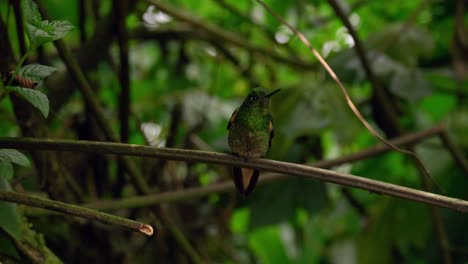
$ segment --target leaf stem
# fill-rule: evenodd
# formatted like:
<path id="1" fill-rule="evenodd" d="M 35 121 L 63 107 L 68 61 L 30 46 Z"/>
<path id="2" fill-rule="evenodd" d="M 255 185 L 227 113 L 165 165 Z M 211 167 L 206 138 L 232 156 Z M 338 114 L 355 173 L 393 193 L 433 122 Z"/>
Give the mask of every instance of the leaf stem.
<path id="1" fill-rule="evenodd" d="M 9 80 L 7 84 L 7 86 L 10 86 L 17 75 L 22 65 L 29 56 L 33 49 L 35 45 L 31 45 L 26 52 L 21 58 L 20 60 L 16 66 L 12 75 Z"/>

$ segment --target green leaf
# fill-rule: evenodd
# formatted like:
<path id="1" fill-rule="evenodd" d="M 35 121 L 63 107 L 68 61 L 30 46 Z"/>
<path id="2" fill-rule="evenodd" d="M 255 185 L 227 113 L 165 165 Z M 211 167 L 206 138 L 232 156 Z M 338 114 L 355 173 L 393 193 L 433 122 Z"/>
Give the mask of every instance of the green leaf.
<path id="1" fill-rule="evenodd" d="M 71 31 L 74 27 L 70 22 L 66 21 L 58 21 L 54 20 L 56 21 L 51 21 L 50 24 L 47 20 L 42 22 L 44 28 L 49 29 L 51 30 L 45 30 L 54 38 L 51 40 L 55 40 L 63 38 L 67 33 Z"/>
<path id="2" fill-rule="evenodd" d="M 254 229 L 260 227 L 277 224 L 292 219 L 296 216 L 297 208 L 302 208 L 306 210 L 310 216 L 318 213 L 323 207 L 327 206 L 327 195 L 324 183 L 305 179 L 298 179 L 294 178 L 283 181 L 270 184 L 262 188 L 258 188 L 253 195 L 255 195 L 255 199 L 252 199 L 249 229 Z M 298 196 L 297 193 L 305 194 Z M 268 211 L 263 209 L 268 207 Z"/>
<path id="3" fill-rule="evenodd" d="M 2 234 L 0 234 L 0 254 L 2 254 L 15 258 L 16 260 L 20 260 L 20 256 L 16 249 L 16 247 L 13 243 L 9 236 L 4 233 Z"/>
<path id="4" fill-rule="evenodd" d="M 50 21 L 45 20 L 38 25 L 26 23 L 26 27 L 30 41 L 36 47 L 48 42 L 54 41 L 58 39 L 63 38 L 70 30 L 74 28 L 72 24 L 67 21 L 54 21 L 48 22 Z"/>
<path id="5" fill-rule="evenodd" d="M 286 252 L 284 243 L 282 240 L 280 226 L 270 226 L 266 227 L 260 228 L 250 233 L 249 238 L 249 245 L 253 251 L 260 261 L 260 263 L 290 263 L 294 260 L 288 256 L 288 252 Z"/>
<path id="6" fill-rule="evenodd" d="M 31 0 L 24 0 L 22 5 L 23 17 L 24 17 L 25 23 L 35 25 L 40 25 L 42 21 L 42 17 L 40 13 L 36 4 Z"/>
<path id="7" fill-rule="evenodd" d="M 32 46 L 36 47 L 48 42 L 50 42 L 64 37 L 68 32 L 74 28 L 70 22 L 66 21 L 51 21 L 45 20 L 43 21 L 37 6 L 33 1 L 29 0 L 25 0 L 23 3 L 23 9 L 25 20 L 25 26 L 27 34 Z"/>
<path id="8" fill-rule="evenodd" d="M 386 197 L 382 197 L 378 203 L 373 203 L 369 209 L 370 216 L 372 220 L 364 233 L 359 237 L 358 241 L 359 259 L 358 263 L 393 263 L 392 258 L 392 247 L 397 247 L 399 251 L 404 255 L 408 252 L 424 249 L 427 245 L 431 232 L 431 225 L 429 212 L 424 204 Z"/>
<path id="9" fill-rule="evenodd" d="M 32 89 L 15 86 L 9 86 L 8 88 L 11 90 L 16 92 L 20 94 L 34 106 L 40 110 L 45 117 L 47 117 L 49 112 L 49 101 L 46 95 L 36 90 Z"/>
<path id="10" fill-rule="evenodd" d="M 394 94 L 409 101 L 409 102 L 413 104 L 418 102 L 423 98 L 431 94 L 433 89 L 431 84 L 424 76 L 420 70 L 414 69 L 413 70 L 405 69 L 406 70 L 396 71 L 392 78 L 390 82 L 389 90 Z"/>
<path id="11" fill-rule="evenodd" d="M 40 28 L 40 24 L 37 26 L 32 24 L 26 23 L 26 31 L 28 35 L 29 40 L 31 41 L 31 45 L 38 46 L 39 46 L 50 41 L 51 38 L 49 34 L 45 31 Z"/>
<path id="12" fill-rule="evenodd" d="M 11 163 L 8 159 L 0 157 L 0 179 L 3 179 L 8 181 L 12 179 L 13 177 L 13 167 Z"/>
<path id="13" fill-rule="evenodd" d="M 27 65 L 19 69 L 18 75 L 29 79 L 34 81 L 35 82 L 39 82 L 43 79 L 57 70 L 56 68 L 38 64 L 30 64 L 32 65 Z"/>
<path id="14" fill-rule="evenodd" d="M 18 213 L 16 204 L 7 202 L 0 202 L 0 227 L 10 234 L 12 236 L 17 239 L 19 239 L 21 235 L 21 219 Z M 0 177 L 0 191 L 11 191 L 11 188 L 8 182 L 4 178 Z"/>
<path id="15" fill-rule="evenodd" d="M 18 151 L 14 149 L 0 149 L 0 157 L 22 166 L 30 166 L 30 163 L 28 159 L 25 155 Z"/>

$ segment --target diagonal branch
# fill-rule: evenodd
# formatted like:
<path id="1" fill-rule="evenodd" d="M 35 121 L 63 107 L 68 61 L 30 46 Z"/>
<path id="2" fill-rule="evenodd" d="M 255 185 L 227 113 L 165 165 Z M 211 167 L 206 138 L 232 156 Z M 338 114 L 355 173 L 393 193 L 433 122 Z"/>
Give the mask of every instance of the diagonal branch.
<path id="1" fill-rule="evenodd" d="M 145 234 L 149 236 L 153 236 L 153 227 L 149 225 L 124 218 L 108 214 L 94 210 L 47 199 L 27 195 L 14 192 L 0 192 L 0 200 L 15 203 L 46 209 L 70 215 L 76 216 L 99 222 L 106 224 L 116 225 L 122 227 Z"/>
<path id="2" fill-rule="evenodd" d="M 468 201 L 431 193 L 397 185 L 343 173 L 297 164 L 279 161 L 264 159 L 259 159 L 248 161 L 244 161 L 230 155 L 221 153 L 202 151 L 167 148 L 157 148 L 132 144 L 112 143 L 56 139 L 18 138 L 0 138 L 0 148 L 6 148 L 44 150 L 67 151 L 85 152 L 160 158 L 165 159 L 218 164 L 259 169 L 285 174 L 312 178 L 327 182 L 368 190 L 372 192 L 398 197 L 410 200 L 434 205 L 444 207 L 463 212 L 468 212 Z"/>
<path id="3" fill-rule="evenodd" d="M 308 69 L 315 68 L 316 64 L 299 59 L 291 58 L 281 55 L 273 49 L 250 44 L 247 40 L 235 33 L 226 30 L 213 24 L 208 23 L 197 17 L 196 17 L 182 9 L 174 7 L 166 3 L 156 0 L 147 0 L 145 1 L 155 6 L 163 12 L 181 21 L 188 23 L 198 29 L 207 32 L 213 38 L 219 41 L 227 42 L 252 52 L 256 54 L 261 55 L 279 62 L 301 69 Z"/>
<path id="4" fill-rule="evenodd" d="M 348 30 L 354 41 L 357 54 L 363 68 L 374 89 L 377 101 L 382 105 L 384 111 L 384 115 L 387 116 L 391 127 L 397 131 L 397 135 L 402 133 L 403 130 L 399 126 L 398 120 L 395 119 L 396 114 L 393 108 L 391 107 L 390 102 L 386 96 L 384 96 L 384 89 L 380 86 L 376 77 L 371 67 L 369 60 L 366 55 L 363 45 L 357 33 L 344 11 L 336 0 L 327 0 L 335 12 Z M 430 206 L 431 216 L 438 238 L 444 261 L 444 263 L 452 263 L 449 249 L 449 244 L 445 229 L 440 214 L 435 207 Z M 431 186 L 427 180 L 432 180 L 435 185 L 440 188 L 431 176 L 421 160 L 412 149 L 406 150 L 397 147 L 393 148 L 398 151 L 412 156 L 416 166 L 422 178 L 423 189 L 430 190 Z M 407 23 L 416 17 L 418 11 L 423 9 L 424 5 L 427 4 L 425 0 L 423 0 L 416 11 Z M 401 29 L 405 30 L 406 26 Z"/>
<path id="5" fill-rule="evenodd" d="M 65 44 L 63 40 L 58 40 L 53 42 L 74 81 L 76 82 L 85 102 L 89 105 L 92 112 L 103 132 L 110 141 L 119 142 L 119 138 L 112 128 L 99 104 L 99 103 L 95 94 L 77 61 L 73 56 L 69 48 Z M 122 157 L 122 163 L 128 173 L 131 177 L 136 187 L 140 192 L 147 193 L 149 189 L 144 179 L 134 163 L 126 157 Z M 48 15 L 39 0 L 35 0 L 44 18 L 48 19 Z"/>

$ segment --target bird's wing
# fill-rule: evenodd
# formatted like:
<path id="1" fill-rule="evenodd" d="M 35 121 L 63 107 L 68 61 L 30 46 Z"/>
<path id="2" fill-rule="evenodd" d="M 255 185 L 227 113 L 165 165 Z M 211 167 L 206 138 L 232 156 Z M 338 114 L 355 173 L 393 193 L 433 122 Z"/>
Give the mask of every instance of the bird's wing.
<path id="1" fill-rule="evenodd" d="M 239 109 L 238 107 L 233 113 L 229 120 L 229 121 L 227 125 L 227 130 L 229 130 L 231 126 L 234 122 L 238 111 Z"/>
<path id="2" fill-rule="evenodd" d="M 273 124 L 272 120 L 270 120 L 268 128 L 269 128 L 269 135 L 270 135 L 269 139 L 268 148 L 272 147 L 271 146 L 272 140 L 274 136 L 274 131 Z"/>

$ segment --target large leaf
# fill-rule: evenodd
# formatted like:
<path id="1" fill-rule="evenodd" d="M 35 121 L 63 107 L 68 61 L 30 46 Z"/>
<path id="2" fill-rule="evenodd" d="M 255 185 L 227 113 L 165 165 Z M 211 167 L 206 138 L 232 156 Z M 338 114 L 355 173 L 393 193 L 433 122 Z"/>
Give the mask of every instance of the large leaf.
<path id="1" fill-rule="evenodd" d="M 280 228 L 277 226 L 271 226 L 267 227 L 264 227 L 254 231 L 249 237 L 249 244 L 252 249 L 255 253 L 255 255 L 259 258 L 261 263 L 272 263 L 270 264 L 279 263 L 290 263 L 290 259 L 285 249 L 284 244 L 281 238 Z"/>
<path id="2" fill-rule="evenodd" d="M 52 21 L 50 22 L 46 20 L 42 22 L 42 27 L 51 37 L 52 41 L 63 38 L 66 34 L 74 28 L 74 27 L 70 22 L 66 21 Z"/>
<path id="3" fill-rule="evenodd" d="M 15 86 L 9 86 L 8 88 L 11 90 L 16 92 L 20 94 L 34 106 L 40 110 L 45 117 L 47 117 L 49 112 L 49 101 L 46 95 L 36 90 L 32 89 Z"/>
<path id="4" fill-rule="evenodd" d="M 410 254 L 416 250 L 422 250 L 427 244 L 430 233 L 430 222 L 429 211 L 425 205 L 419 203 L 386 197 L 382 197 L 379 203 L 374 203 L 370 210 L 372 222 L 367 231 L 359 239 L 360 248 L 359 263 L 392 263 L 392 247 L 396 247 L 404 254 Z"/>
<path id="5" fill-rule="evenodd" d="M 39 82 L 43 79 L 57 70 L 56 68 L 38 64 L 30 64 L 32 65 L 27 65 L 19 69 L 18 75 L 29 79 L 35 82 Z"/>
<path id="6" fill-rule="evenodd" d="M 39 46 L 45 43 L 53 41 L 61 38 L 65 36 L 70 30 L 74 28 L 72 24 L 67 21 L 54 21 L 50 22 L 46 20 L 37 25 L 26 23 L 26 27 L 31 43 L 35 46 Z"/>
<path id="7" fill-rule="evenodd" d="M 15 163 L 22 166 L 29 166 L 30 164 L 29 160 L 28 159 L 25 155 L 18 151 L 14 149 L 0 149 L 0 159 L 2 158 L 10 161 L 11 162 Z"/>
<path id="8" fill-rule="evenodd" d="M 8 181 L 12 179 L 13 177 L 13 167 L 10 161 L 6 158 L 0 157 L 0 178 Z"/>
<path id="9" fill-rule="evenodd" d="M 0 234 L 0 254 L 9 256 L 14 258 L 17 260 L 21 259 L 20 258 L 20 256 L 18 253 L 16 249 L 16 247 L 12 241 L 9 237 L 9 236 L 4 233 L 2 234 Z"/>
<path id="10" fill-rule="evenodd" d="M 70 22 L 66 21 L 50 21 L 45 20 L 43 21 L 37 6 L 33 1 L 29 0 L 25 0 L 23 3 L 23 9 L 25 20 L 25 24 L 26 32 L 30 41 L 32 46 L 39 46 L 45 43 L 59 39 L 65 36 L 70 30 L 74 28 Z"/>
<path id="11" fill-rule="evenodd" d="M 377 50 L 384 48 L 387 55 L 391 58 L 408 66 L 414 66 L 420 58 L 429 57 L 432 53 L 435 46 L 434 40 L 431 34 L 424 28 L 414 25 L 409 25 L 401 23 L 395 23 L 384 27 L 373 34 L 367 39 L 366 43 L 368 46 Z M 393 45 L 388 45 L 389 42 Z M 371 61 L 374 58 L 370 57 Z"/>
<path id="12" fill-rule="evenodd" d="M 296 215 L 296 209 L 301 208 L 305 209 L 310 215 L 316 214 L 320 210 L 327 205 L 327 195 L 324 183 L 307 179 L 295 178 L 270 184 L 255 191 L 255 198 L 252 203 L 251 207 L 250 228 L 256 228 L 262 226 L 276 224 L 293 219 Z"/>
<path id="13" fill-rule="evenodd" d="M 22 5 L 23 17 L 26 23 L 34 25 L 39 25 L 42 21 L 42 17 L 40 13 L 36 4 L 31 0 L 24 0 L 23 2 L 22 0 Z"/>
<path id="14" fill-rule="evenodd" d="M 390 85 L 390 91 L 395 94 L 407 100 L 411 103 L 415 103 L 432 93 L 433 88 L 431 84 L 424 76 L 421 71 L 415 69 L 411 70 L 405 69 L 407 70 L 396 71 L 392 78 Z"/>
<path id="15" fill-rule="evenodd" d="M 0 227 L 10 234 L 12 236 L 17 239 L 19 239 L 21 234 L 21 219 L 18 213 L 16 204 L 7 202 L 0 202 Z M 2 177 L 0 177 L 0 191 L 11 191 L 11 188 L 8 182 Z"/>

